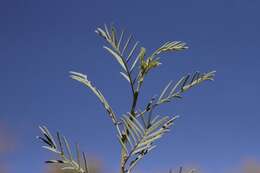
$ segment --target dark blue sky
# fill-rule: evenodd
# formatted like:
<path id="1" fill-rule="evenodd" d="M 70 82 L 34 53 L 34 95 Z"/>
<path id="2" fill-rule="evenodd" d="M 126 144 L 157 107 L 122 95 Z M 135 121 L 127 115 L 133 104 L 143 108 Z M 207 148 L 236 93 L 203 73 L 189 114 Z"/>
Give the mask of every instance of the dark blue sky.
<path id="1" fill-rule="evenodd" d="M 127 28 L 143 46 L 150 50 L 157 48 L 165 41 L 172 40 L 182 40 L 188 43 L 190 49 L 181 53 L 163 55 L 162 66 L 147 78 L 141 102 L 142 105 L 154 94 L 158 94 L 170 79 L 175 81 L 188 72 L 217 70 L 217 75 L 214 83 L 207 82 L 185 94 L 184 99 L 167 105 L 161 108 L 162 113 L 181 115 L 170 135 L 161 140 L 158 148 L 151 153 L 149 158 L 142 161 L 137 169 L 143 172 L 152 172 L 174 168 L 183 165 L 192 165 L 200 168 L 204 173 L 216 173 L 223 172 L 241 163 L 244 159 L 251 158 L 260 159 L 260 117 L 259 104 L 260 72 L 259 47 L 260 43 L 259 0 L 182 0 L 148 1 L 85 0 L 69 1 L 1 0 L 0 5 L 0 121 L 4 122 L 14 136 L 16 142 L 14 151 L 5 155 L 0 156 L 0 162 L 6 163 L 12 173 L 42 172 L 44 166 L 43 161 L 53 156 L 41 148 L 35 136 L 39 134 L 38 125 L 46 124 L 52 132 L 58 130 L 69 138 L 71 142 L 78 141 L 86 152 L 99 158 L 109 170 L 118 171 L 119 153 L 119 147 L 110 121 L 99 102 L 90 91 L 68 77 L 68 71 L 73 70 L 85 73 L 102 90 L 117 114 L 125 113 L 129 108 L 130 91 L 128 85 L 119 74 L 120 68 L 109 54 L 102 49 L 103 42 L 94 32 L 95 28 L 105 23 L 114 22 L 118 27 Z"/>

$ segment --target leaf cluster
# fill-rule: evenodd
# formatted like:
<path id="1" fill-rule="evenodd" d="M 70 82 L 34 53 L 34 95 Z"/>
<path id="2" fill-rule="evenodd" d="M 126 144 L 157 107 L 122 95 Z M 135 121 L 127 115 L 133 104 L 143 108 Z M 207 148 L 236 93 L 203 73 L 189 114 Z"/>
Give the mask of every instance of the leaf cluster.
<path id="1" fill-rule="evenodd" d="M 87 76 L 81 73 L 72 71 L 70 73 L 70 77 L 75 80 L 78 81 L 91 90 L 97 97 L 103 106 L 116 129 L 118 140 L 121 145 L 121 154 L 120 173 L 130 173 L 141 159 L 156 147 L 156 142 L 169 131 L 174 122 L 179 116 L 160 116 L 154 113 L 155 108 L 162 104 L 170 102 L 176 98 L 182 98 L 182 94 L 197 85 L 205 81 L 210 81 L 214 79 L 215 71 L 204 73 L 196 72 L 192 74 L 188 74 L 184 76 L 175 84 L 171 82 L 164 88 L 159 97 L 154 97 L 149 101 L 144 109 L 138 107 L 138 101 L 141 88 L 145 78 L 151 70 L 156 68 L 161 64 L 159 55 L 163 53 L 181 51 L 187 49 L 188 47 L 185 42 L 177 41 L 169 41 L 165 43 L 149 55 L 144 47 L 139 46 L 139 42 L 134 40 L 132 35 L 128 36 L 124 30 L 118 33 L 116 28 L 112 25 L 108 28 L 106 24 L 105 27 L 96 29 L 96 33 L 105 40 L 108 45 L 104 47 L 118 63 L 122 70 L 120 73 L 128 82 L 130 86 L 132 95 L 132 102 L 129 111 L 121 116 L 118 116 L 113 110 L 111 106 L 105 98 L 101 91 L 94 86 Z M 74 161 L 68 144 L 65 137 L 60 138 L 57 134 L 58 143 L 60 144 L 59 150 L 46 127 L 40 127 L 44 137 L 38 137 L 48 145 L 44 147 L 60 155 L 61 160 L 52 160 L 48 163 L 55 163 L 70 164 L 69 168 L 77 170 L 82 173 L 87 173 L 87 168 L 83 169 L 80 165 L 81 161 Z M 62 148 L 62 139 L 68 152 L 68 156 L 65 155 Z"/>
<path id="2" fill-rule="evenodd" d="M 140 160 L 153 149 L 157 146 L 154 143 L 166 133 L 169 131 L 170 127 L 178 116 L 175 116 L 171 118 L 169 116 L 165 116 L 159 119 L 156 117 L 152 120 L 148 126 L 147 127 L 143 121 L 144 124 L 139 120 L 129 113 L 127 117 L 127 115 L 123 115 L 122 119 L 124 126 L 124 130 L 122 133 L 124 134 L 124 138 L 120 137 L 118 135 L 118 138 L 122 147 L 125 151 L 126 155 L 126 159 L 123 166 L 126 166 L 128 160 L 129 165 L 128 166 L 127 172 L 131 172 L 139 160 Z M 126 143 L 124 139 L 125 137 L 127 141 L 127 143 Z M 130 133 L 125 133 L 126 131 Z"/>
<path id="3" fill-rule="evenodd" d="M 172 85 L 172 81 L 169 82 L 164 89 L 161 94 L 156 104 L 158 105 L 166 102 L 170 102 L 172 99 L 177 98 L 182 98 L 181 94 L 195 86 L 203 82 L 204 81 L 208 81 L 206 80 L 212 81 L 214 80 L 215 72 L 216 71 L 212 71 L 207 73 L 203 73 L 195 72 L 195 73 L 191 75 L 189 74 L 184 76 L 174 85 Z"/>
<path id="4" fill-rule="evenodd" d="M 104 46 L 105 49 L 115 58 L 124 71 L 119 73 L 130 83 L 132 89 L 133 95 L 135 92 L 139 92 L 139 90 L 145 77 L 150 70 L 159 66 L 162 63 L 158 60 L 161 58 L 157 56 L 162 53 L 178 51 L 184 50 L 188 48 L 185 42 L 178 41 L 170 41 L 165 43 L 160 47 L 154 51 L 151 55 L 147 55 L 146 49 L 143 47 L 138 48 L 139 41 L 134 41 L 133 35 L 127 36 L 125 30 L 122 30 L 118 35 L 116 29 L 113 25 L 109 28 L 104 24 L 104 29 L 100 28 L 97 28 L 96 33 L 102 37 L 108 43 L 110 47 Z M 137 75 L 133 76 L 133 72 L 135 70 L 137 71 Z M 139 69 L 137 66 L 139 60 Z"/>
<path id="5" fill-rule="evenodd" d="M 70 147 L 70 145 L 65 137 L 65 136 L 60 135 L 57 131 L 57 140 L 56 142 L 52 135 L 49 131 L 46 126 L 40 126 L 40 131 L 41 129 L 42 136 L 37 136 L 37 138 L 41 140 L 45 145 L 43 146 L 42 147 L 58 155 L 60 159 L 57 159 L 47 160 L 46 163 L 56 164 L 60 164 L 62 166 L 61 170 L 72 170 L 78 173 L 88 173 L 88 168 L 86 158 L 86 156 L 84 152 L 81 153 L 78 144 L 76 144 L 76 159 L 73 158 L 72 151 Z"/>

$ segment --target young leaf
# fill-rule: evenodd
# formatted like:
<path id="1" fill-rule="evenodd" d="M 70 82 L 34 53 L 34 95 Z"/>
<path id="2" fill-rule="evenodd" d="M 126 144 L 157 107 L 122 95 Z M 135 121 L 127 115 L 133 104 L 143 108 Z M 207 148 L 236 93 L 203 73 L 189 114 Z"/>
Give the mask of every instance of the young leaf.
<path id="1" fill-rule="evenodd" d="M 116 57 L 116 59 L 121 66 L 125 71 L 127 71 L 126 67 L 123 61 L 121 56 L 111 49 L 105 46 L 104 47 L 105 49 L 112 54 L 115 59 Z"/>
<path id="2" fill-rule="evenodd" d="M 158 100 L 161 100 L 165 95 L 165 94 L 170 86 L 171 86 L 172 82 L 171 80 L 164 89 L 161 94 Z"/>
<path id="3" fill-rule="evenodd" d="M 132 35 L 130 35 L 127 40 L 124 47 L 123 46 L 122 55 L 123 55 L 127 48 L 129 44 L 132 39 Z"/>
<path id="4" fill-rule="evenodd" d="M 73 157 L 72 154 L 69 143 L 68 142 L 66 138 L 64 137 L 66 136 L 62 136 L 62 138 L 65 144 L 68 155 L 69 155 L 70 161 L 73 161 Z"/>
<path id="5" fill-rule="evenodd" d="M 130 84 L 130 79 L 129 78 L 124 72 L 120 72 L 120 73 Z"/>
<path id="6" fill-rule="evenodd" d="M 136 49 L 136 48 L 139 43 L 140 42 L 136 42 L 129 54 L 126 61 L 127 63 L 129 61 L 133 54 Z"/>

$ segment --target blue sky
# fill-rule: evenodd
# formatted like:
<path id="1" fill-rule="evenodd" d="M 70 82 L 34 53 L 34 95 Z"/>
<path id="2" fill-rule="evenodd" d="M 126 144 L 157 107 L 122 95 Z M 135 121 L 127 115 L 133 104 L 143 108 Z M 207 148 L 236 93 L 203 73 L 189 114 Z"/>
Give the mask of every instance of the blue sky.
<path id="1" fill-rule="evenodd" d="M 205 0 L 125 1 L 114 0 L 106 1 L 94 0 L 60 1 L 4 0 L 0 3 L 0 79 L 0 120 L 9 130 L 15 140 L 15 148 L 9 153 L 0 155 L 0 162 L 7 164 L 11 173 L 43 172 L 44 166 L 43 161 L 51 157 L 51 154 L 41 149 L 40 144 L 35 138 L 39 133 L 38 125 L 46 124 L 52 132 L 58 130 L 69 138 L 71 142 L 77 141 L 89 155 L 94 155 L 102 161 L 105 167 L 112 171 L 117 171 L 119 159 L 119 147 L 110 121 L 96 98 L 90 91 L 68 77 L 68 71 L 73 70 L 85 73 L 105 95 L 118 115 L 124 113 L 129 110 L 130 96 L 129 87 L 119 74 L 120 68 L 109 54 L 102 49 L 103 41 L 94 32 L 95 28 L 104 24 L 112 22 L 118 27 L 127 28 L 144 47 L 151 51 L 157 48 L 164 42 L 170 40 L 184 40 L 191 48 L 183 53 L 167 54 L 162 57 L 162 66 L 153 72 L 147 79 L 140 102 L 142 106 L 154 94 L 158 94 L 169 80 L 176 80 L 188 72 L 217 70 L 215 82 L 207 82 L 185 94 L 184 99 L 168 104 L 160 109 L 162 113 L 181 115 L 171 133 L 161 140 L 158 148 L 151 153 L 150 157 L 143 161 L 136 170 L 142 171 L 153 172 L 175 168 L 182 165 L 190 165 L 201 168 L 202 172 L 213 173 L 225 172 L 249 158 L 260 159 L 259 111 L 260 65 L 259 55 L 260 35 L 259 8 L 260 2 L 256 0 Z"/>

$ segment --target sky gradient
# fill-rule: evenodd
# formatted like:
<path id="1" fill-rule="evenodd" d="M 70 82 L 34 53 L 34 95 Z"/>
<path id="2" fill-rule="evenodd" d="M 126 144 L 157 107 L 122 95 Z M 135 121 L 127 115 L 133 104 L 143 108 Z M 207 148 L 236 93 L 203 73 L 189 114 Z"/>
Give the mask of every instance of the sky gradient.
<path id="1" fill-rule="evenodd" d="M 130 96 L 130 89 L 126 82 L 119 74 L 120 68 L 116 62 L 102 47 L 104 41 L 95 35 L 94 30 L 105 23 L 113 23 L 120 28 L 126 28 L 146 48 L 151 51 L 159 47 L 163 42 L 171 40 L 180 40 L 186 42 L 190 48 L 185 52 L 161 55 L 162 66 L 152 72 L 147 79 L 141 97 L 140 104 L 144 105 L 152 95 L 159 94 L 164 86 L 171 80 L 176 81 L 184 74 L 198 70 L 202 72 L 213 70 L 217 71 L 215 82 L 207 82 L 185 94 L 183 99 L 161 107 L 160 111 L 164 114 L 177 114 L 181 116 L 170 134 L 161 140 L 157 148 L 138 167 L 139 172 L 154 172 L 178 167 L 184 165 L 199 167 L 203 173 L 216 173 L 225 172 L 249 158 L 260 159 L 260 113 L 259 106 L 260 71 L 259 48 L 260 42 L 259 1 L 255 0 L 185 0 L 143 1 L 134 0 L 124 1 L 115 0 L 103 1 L 97 0 L 93 1 L 87 0 L 68 1 L 2 0 L 0 6 L 0 124 L 9 130 L 14 142 L 13 150 L 8 153 L 0 153 L 0 163 L 5 164 L 11 173 L 43 173 L 44 166 L 43 161 L 53 156 L 40 147 L 41 143 L 34 138 L 39 134 L 38 125 L 47 125 L 52 132 L 59 130 L 72 142 L 79 142 L 82 149 L 91 156 L 95 156 L 102 161 L 105 167 L 114 172 L 118 170 L 119 156 L 119 145 L 116 141 L 114 130 L 108 117 L 94 95 L 86 88 L 69 78 L 69 70 L 85 73 L 104 94 L 117 114 L 123 114 L 129 110 Z"/>

